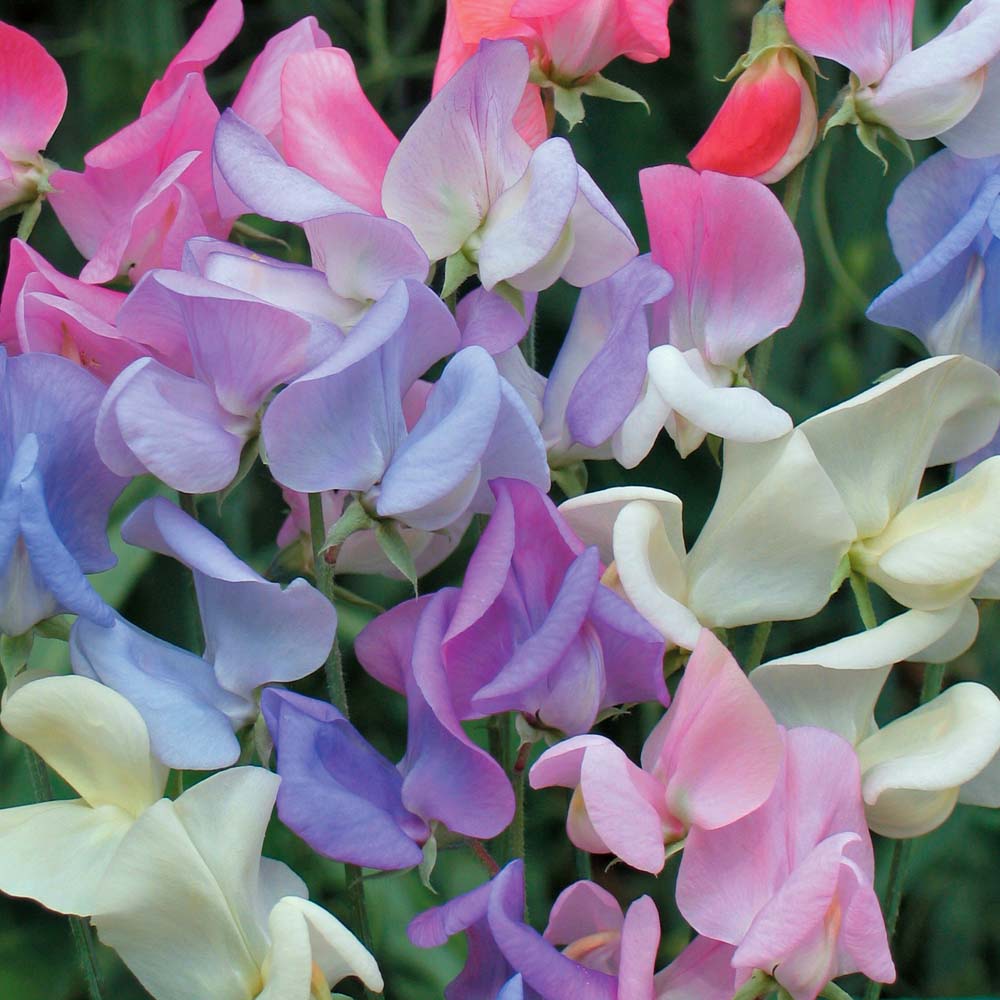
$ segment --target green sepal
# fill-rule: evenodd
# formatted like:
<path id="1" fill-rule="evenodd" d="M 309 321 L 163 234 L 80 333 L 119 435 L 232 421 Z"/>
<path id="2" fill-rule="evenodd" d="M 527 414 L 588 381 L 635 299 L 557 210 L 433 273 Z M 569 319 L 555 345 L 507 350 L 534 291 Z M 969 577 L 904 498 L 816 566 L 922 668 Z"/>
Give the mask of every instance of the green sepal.
<path id="1" fill-rule="evenodd" d="M 562 491 L 567 498 L 574 498 L 585 493 L 588 485 L 589 475 L 585 462 L 581 461 L 569 465 L 550 469 L 552 480 Z"/>
<path id="2" fill-rule="evenodd" d="M 515 308 L 523 318 L 526 314 L 526 308 L 523 292 L 511 285 L 505 281 L 500 281 L 492 288 L 492 293 L 498 296 L 503 300 Z"/>
<path id="3" fill-rule="evenodd" d="M 33 644 L 34 632 L 30 629 L 18 636 L 0 635 L 0 662 L 9 682 L 19 673 L 26 668 Z"/>
<path id="4" fill-rule="evenodd" d="M 418 874 L 422 885 L 433 894 L 438 894 L 431 882 L 431 876 L 436 865 L 438 853 L 436 837 L 432 835 L 423 846 L 423 856 L 418 868 Z"/>
<path id="5" fill-rule="evenodd" d="M 665 845 L 665 862 L 675 855 L 681 852 L 684 848 L 686 844 L 686 836 L 672 843 Z"/>
<path id="6" fill-rule="evenodd" d="M 36 624 L 34 628 L 35 634 L 42 638 L 59 640 L 64 642 L 68 641 L 73 620 L 70 615 L 59 615 L 44 620 Z"/>
<path id="7" fill-rule="evenodd" d="M 819 996 L 825 1000 L 852 1000 L 851 996 L 834 982 L 830 981 L 821 991 Z"/>
<path id="8" fill-rule="evenodd" d="M 732 1000 L 756 1000 L 774 991 L 777 987 L 776 981 L 767 973 L 757 968 L 748 980 L 734 995 Z"/>
<path id="9" fill-rule="evenodd" d="M 463 251 L 459 250 L 447 258 L 445 262 L 445 269 L 444 282 L 441 292 L 441 298 L 445 299 L 454 294 L 463 282 L 477 273 L 477 265 L 470 260 Z"/>
<path id="10" fill-rule="evenodd" d="M 269 768 L 274 746 L 270 732 L 263 714 L 258 714 L 252 728 L 253 746 L 256 752 L 258 759 L 263 767 Z"/>
<path id="11" fill-rule="evenodd" d="M 843 584 L 851 575 L 852 569 L 850 557 L 850 553 L 845 553 L 840 562 L 831 581 L 830 590 L 831 595 L 837 592 Z"/>
<path id="12" fill-rule="evenodd" d="M 246 442 L 242 450 L 237 471 L 232 481 L 222 490 L 216 494 L 217 511 L 221 514 L 224 503 L 243 481 L 252 469 L 260 453 L 260 436 L 255 436 Z"/>
<path id="13" fill-rule="evenodd" d="M 585 119 L 585 111 L 582 99 L 582 87 L 564 87 L 556 85 L 553 89 L 554 104 L 556 111 L 568 124 L 570 131 Z"/>
<path id="14" fill-rule="evenodd" d="M 718 468 L 722 468 L 722 462 L 721 458 L 723 439 L 717 435 L 709 434 L 706 437 L 705 442 L 710 453 Z"/>
<path id="15" fill-rule="evenodd" d="M 412 584 L 415 595 L 417 591 L 417 574 L 412 554 L 394 521 L 376 521 L 375 526 L 375 538 L 383 552 L 389 560 L 404 576 Z"/>
<path id="16" fill-rule="evenodd" d="M 254 240 L 260 242 L 274 244 L 281 246 L 285 251 L 290 252 L 291 248 L 287 241 L 250 225 L 242 220 L 238 220 L 233 224 L 232 232 L 238 236 Z"/>
<path id="17" fill-rule="evenodd" d="M 354 501 L 349 504 L 344 512 L 329 530 L 322 549 L 337 548 L 349 537 L 357 532 L 371 528 L 375 522 L 360 502 Z"/>

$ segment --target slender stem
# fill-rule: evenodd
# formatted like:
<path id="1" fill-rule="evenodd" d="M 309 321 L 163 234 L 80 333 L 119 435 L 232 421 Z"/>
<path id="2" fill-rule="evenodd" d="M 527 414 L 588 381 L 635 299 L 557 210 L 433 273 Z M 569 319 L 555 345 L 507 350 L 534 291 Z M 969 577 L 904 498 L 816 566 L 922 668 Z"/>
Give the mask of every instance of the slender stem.
<path id="1" fill-rule="evenodd" d="M 797 217 L 804 185 L 807 159 L 803 159 L 792 171 L 787 177 L 784 185 L 782 202 L 789 219 L 794 223 Z"/>
<path id="2" fill-rule="evenodd" d="M 826 200 L 826 184 L 830 166 L 832 150 L 831 142 L 824 142 L 817 155 L 816 174 L 812 191 L 812 207 L 817 236 L 826 265 L 840 290 L 845 296 L 860 312 L 864 313 L 870 303 L 870 299 L 849 274 L 838 252 L 829 219 Z"/>
<path id="3" fill-rule="evenodd" d="M 87 921 L 78 916 L 70 916 L 68 920 L 80 970 L 85 982 L 88 997 L 92 1000 L 103 1000 L 104 983 L 98 964 L 92 930 Z M 51 801 L 53 797 L 51 783 L 46 766 L 39 756 L 30 748 L 25 746 L 25 754 L 35 800 L 39 802 Z"/>
<path id="4" fill-rule="evenodd" d="M 582 849 L 576 848 L 574 852 L 576 873 L 579 879 L 584 880 L 592 880 L 592 859 L 590 854 Z"/>
<path id="5" fill-rule="evenodd" d="M 186 638 L 191 650 L 199 654 L 205 649 L 204 631 L 193 570 L 189 575 L 188 594 L 188 606 L 185 616 L 185 630 L 187 634 Z M 178 491 L 178 499 L 181 509 L 193 519 L 198 522 L 197 498 L 192 494 Z"/>
<path id="6" fill-rule="evenodd" d="M 768 621 L 757 624 L 752 634 L 750 647 L 747 657 L 746 667 L 747 673 L 760 665 L 772 628 L 772 623 Z"/>
<path id="7" fill-rule="evenodd" d="M 892 844 L 887 885 L 883 904 L 888 942 L 891 948 L 896 931 L 905 885 L 906 874 L 912 851 L 913 839 L 895 839 Z M 925 669 L 920 696 L 920 705 L 925 704 L 939 694 L 942 687 L 945 669 L 944 664 L 928 664 Z M 870 980 L 864 993 L 864 1000 L 879 1000 L 882 990 L 882 984 Z"/>
<path id="8" fill-rule="evenodd" d="M 335 571 L 334 562 L 326 558 L 325 547 L 325 527 L 322 508 L 322 496 L 317 493 L 309 493 L 310 533 L 314 558 L 314 569 L 317 585 L 321 592 L 334 604 Z M 365 896 L 365 886 L 362 869 L 358 866 L 344 863 L 346 893 L 353 915 L 355 932 L 368 950 L 372 951 L 372 937 Z M 339 641 L 335 634 L 330 652 L 324 665 L 330 699 L 346 719 L 350 718 Z M 364 991 L 366 997 L 374 997 L 373 993 L 366 987 Z"/>
<path id="9" fill-rule="evenodd" d="M 853 570 L 849 578 L 852 592 L 863 624 L 866 630 L 875 628 L 878 624 L 872 604 L 868 584 L 867 578 Z"/>
<path id="10" fill-rule="evenodd" d="M 753 352 L 753 359 L 751 369 L 751 379 L 754 387 L 758 392 L 762 392 L 768 376 L 776 334 L 773 334 L 758 344 Z"/>
<path id="11" fill-rule="evenodd" d="M 327 559 L 325 553 L 325 527 L 322 508 L 322 496 L 317 493 L 310 493 L 309 498 L 310 532 L 314 561 L 314 572 L 318 589 L 334 604 L 335 600 L 335 562 Z M 324 664 L 330 701 L 341 712 L 345 719 L 349 719 L 349 713 L 341 652 L 339 642 L 335 636 L 330 652 Z"/>
<path id="12" fill-rule="evenodd" d="M 470 837 L 466 838 L 466 842 L 479 862 L 483 865 L 489 876 L 491 878 L 499 872 L 500 867 L 481 841 Z"/>
<path id="13" fill-rule="evenodd" d="M 520 767 L 516 766 L 521 760 L 521 754 L 518 754 L 518 762 L 516 762 L 513 770 L 512 781 L 515 799 L 515 812 L 509 831 L 509 855 L 511 859 L 520 858 L 525 859 L 525 781 L 526 777 L 524 763 Z"/>

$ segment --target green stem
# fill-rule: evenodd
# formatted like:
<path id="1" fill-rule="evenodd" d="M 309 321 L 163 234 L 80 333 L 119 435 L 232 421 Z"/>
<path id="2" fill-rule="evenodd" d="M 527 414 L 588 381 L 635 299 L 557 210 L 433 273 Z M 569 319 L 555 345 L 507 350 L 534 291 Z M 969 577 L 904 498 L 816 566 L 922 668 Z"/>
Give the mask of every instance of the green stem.
<path id="1" fill-rule="evenodd" d="M 803 159 L 786 178 L 784 186 L 782 202 L 789 219 L 794 223 L 797 217 L 803 191 L 807 159 Z"/>
<path id="2" fill-rule="evenodd" d="M 753 352 L 753 357 L 751 369 L 751 379 L 753 386 L 758 392 L 762 392 L 768 376 L 776 334 L 773 334 L 757 345 Z"/>
<path id="3" fill-rule="evenodd" d="M 866 630 L 874 629 L 878 624 L 871 600 L 867 578 L 861 574 L 852 570 L 849 577 L 851 589 L 854 596 L 860 617 Z"/>
<path id="4" fill-rule="evenodd" d="M 575 866 L 578 879 L 585 880 L 592 880 L 592 859 L 590 853 L 578 848 L 574 848 Z"/>
<path id="5" fill-rule="evenodd" d="M 84 979 L 89 1000 L 103 1000 L 103 981 L 98 964 L 92 930 L 86 920 L 78 916 L 69 916 L 70 929 L 81 973 Z M 52 801 L 53 794 L 48 772 L 46 766 L 39 756 L 30 748 L 25 746 L 25 754 L 30 778 L 36 803 Z"/>
<path id="6" fill-rule="evenodd" d="M 883 903 L 888 943 L 892 947 L 898 921 L 904 889 L 907 869 L 912 851 L 913 839 L 895 839 L 892 844 L 887 885 Z M 927 664 L 925 670 L 919 702 L 922 706 L 939 694 L 942 687 L 945 669 L 944 664 Z M 882 990 L 882 984 L 870 980 L 864 993 L 864 1000 L 879 1000 Z"/>
<path id="7" fill-rule="evenodd" d="M 193 570 L 191 571 L 188 588 L 188 605 L 185 621 L 187 640 L 191 650 L 199 654 L 205 649 L 204 633 Z M 178 491 L 178 501 L 181 509 L 193 519 L 198 522 L 197 498 L 191 494 Z"/>
<path id="8" fill-rule="evenodd" d="M 816 174 L 812 190 L 812 207 L 817 236 L 824 260 L 830 273 L 838 287 L 855 308 L 864 314 L 871 300 L 849 274 L 838 252 L 829 219 L 826 200 L 826 184 L 831 161 L 832 149 L 830 142 L 823 142 L 817 156 Z"/>
<path id="9" fill-rule="evenodd" d="M 746 667 L 747 673 L 760 665 L 772 628 L 772 622 L 763 622 L 756 625 L 752 634 L 750 647 L 747 657 Z"/>
<path id="10" fill-rule="evenodd" d="M 525 856 L 525 782 L 526 776 L 524 767 L 515 766 L 512 778 L 515 800 L 515 813 L 509 831 L 509 855 L 511 859 L 519 858 L 523 860 Z"/>
<path id="11" fill-rule="evenodd" d="M 325 559 L 325 527 L 322 508 L 322 496 L 317 493 L 309 493 L 310 533 L 314 558 L 314 570 L 318 589 L 334 604 L 335 571 L 333 562 Z M 353 915 L 354 931 L 370 953 L 373 949 L 372 935 L 367 910 L 363 872 L 359 866 L 344 863 L 346 893 Z M 330 699 L 346 719 L 350 719 L 339 640 L 335 634 L 330 652 L 324 665 Z M 376 996 L 366 987 L 364 991 L 365 997 L 370 998 Z"/>
<path id="12" fill-rule="evenodd" d="M 335 565 L 325 557 L 325 546 L 326 530 L 323 515 L 321 494 L 311 492 L 309 499 L 310 532 L 314 561 L 314 571 L 317 588 L 330 600 L 331 604 L 335 604 Z M 332 704 L 341 712 L 345 719 L 349 719 L 349 713 L 341 652 L 339 641 L 335 636 L 330 652 L 324 664 L 329 698 Z"/>

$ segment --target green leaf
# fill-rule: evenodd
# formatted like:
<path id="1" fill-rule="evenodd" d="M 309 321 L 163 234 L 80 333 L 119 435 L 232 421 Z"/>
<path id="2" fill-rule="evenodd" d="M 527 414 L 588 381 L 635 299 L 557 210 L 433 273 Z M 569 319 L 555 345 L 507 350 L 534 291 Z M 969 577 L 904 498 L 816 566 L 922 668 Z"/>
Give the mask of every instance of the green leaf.
<path id="1" fill-rule="evenodd" d="M 221 514 L 223 505 L 251 471 L 259 455 L 260 436 L 256 436 L 248 441 L 243 447 L 237 472 L 230 484 L 216 494 L 218 512 Z"/>
<path id="2" fill-rule="evenodd" d="M 417 574 L 412 554 L 401 535 L 395 521 L 381 521 L 376 523 L 375 530 L 375 537 L 380 547 L 393 566 L 397 568 L 412 585 L 416 595 L 417 591 Z"/>
<path id="3" fill-rule="evenodd" d="M 30 630 L 18 636 L 0 635 L 0 663 L 8 680 L 12 680 L 26 665 L 31 652 L 34 639 L 34 631 Z"/>
<path id="4" fill-rule="evenodd" d="M 432 835 L 423 846 L 423 858 L 418 868 L 418 872 L 421 883 L 424 887 L 434 894 L 438 895 L 431 882 L 431 876 L 436 865 L 438 852 L 436 837 Z"/>
<path id="5" fill-rule="evenodd" d="M 642 105 L 648 114 L 650 110 L 648 104 L 643 96 L 635 90 L 606 78 L 600 74 L 596 74 L 583 86 L 582 91 L 586 95 L 622 103 L 633 103 Z"/>
<path id="6" fill-rule="evenodd" d="M 34 630 L 37 635 L 43 638 L 64 641 L 68 641 L 73 620 L 71 615 L 58 615 L 37 623 Z"/>
<path id="7" fill-rule="evenodd" d="M 290 245 L 284 240 L 250 225 L 242 220 L 238 220 L 233 225 L 232 232 L 237 235 L 260 242 L 269 243 L 279 245 L 289 252 L 291 251 Z"/>

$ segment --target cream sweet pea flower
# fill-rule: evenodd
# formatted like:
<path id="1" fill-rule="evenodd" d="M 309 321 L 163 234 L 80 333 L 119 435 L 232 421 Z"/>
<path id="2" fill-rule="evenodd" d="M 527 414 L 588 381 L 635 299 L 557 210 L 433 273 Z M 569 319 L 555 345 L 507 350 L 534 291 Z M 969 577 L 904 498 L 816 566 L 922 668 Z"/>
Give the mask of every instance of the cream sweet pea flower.
<path id="1" fill-rule="evenodd" d="M 0 810 L 0 892 L 32 898 L 58 912 L 80 915 L 92 914 L 99 885 L 121 842 L 139 815 L 162 796 L 168 771 L 151 753 L 147 729 L 137 711 L 122 696 L 90 679 L 71 675 L 23 681 L 5 696 L 0 721 L 10 735 L 27 744 L 80 794 L 80 798 L 21 806 Z"/>
<path id="2" fill-rule="evenodd" d="M 808 651 L 768 662 L 752 672 L 749 678 L 778 721 L 785 726 L 820 726 L 840 734 L 855 747 L 861 767 L 862 789 L 869 826 L 880 834 L 893 837 L 916 837 L 944 823 L 959 800 L 986 805 L 1000 805 L 989 774 L 979 780 L 1000 751 L 1000 701 L 990 689 L 978 683 L 957 683 L 932 700 L 880 729 L 874 721 L 874 707 L 893 663 L 905 660 L 946 662 L 963 652 L 975 638 L 979 618 L 973 602 L 964 600 L 939 611 L 908 611 L 873 629 Z"/>
<path id="3" fill-rule="evenodd" d="M 144 812 L 123 841 L 99 889 L 93 920 L 102 941 L 115 949 L 155 1000 L 188 1000 L 200 996 L 216 1000 L 306 1000 L 329 997 L 329 987 L 348 975 L 358 976 L 369 988 L 380 992 L 383 982 L 374 958 L 340 921 L 308 899 L 304 883 L 283 863 L 261 857 L 261 846 L 281 779 L 262 768 L 243 767 L 222 771 L 189 789 L 175 801 L 161 800 Z"/>

